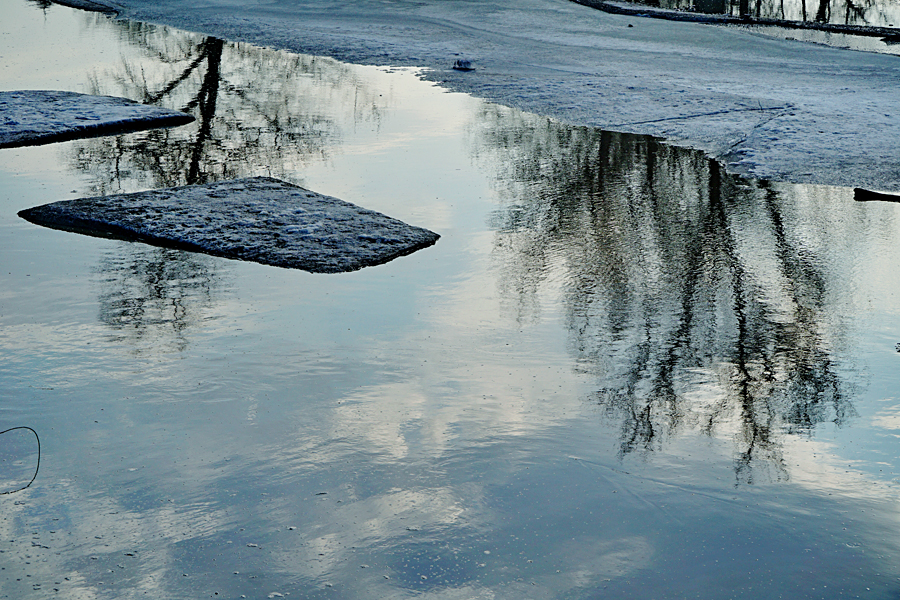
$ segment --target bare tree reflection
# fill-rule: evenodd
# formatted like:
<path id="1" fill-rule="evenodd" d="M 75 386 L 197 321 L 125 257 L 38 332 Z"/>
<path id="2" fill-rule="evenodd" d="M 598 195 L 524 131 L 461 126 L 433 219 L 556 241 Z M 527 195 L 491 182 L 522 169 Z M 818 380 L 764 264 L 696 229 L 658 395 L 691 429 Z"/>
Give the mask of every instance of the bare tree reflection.
<path id="1" fill-rule="evenodd" d="M 894 3 L 886 0 L 815 0 L 807 7 L 807 0 L 647 0 L 640 3 L 664 8 L 763 19 L 775 19 L 791 21 L 810 21 L 840 25 L 856 25 L 893 27 L 896 23 L 899 14 Z"/>
<path id="2" fill-rule="evenodd" d="M 216 297 L 221 294 L 221 274 L 216 271 L 215 264 L 208 256 L 152 247 L 139 246 L 124 254 L 108 253 L 99 267 L 103 287 L 99 299 L 99 320 L 111 328 L 113 341 L 127 342 L 138 352 L 166 353 L 183 351 L 188 345 L 187 331 L 192 325 L 210 318 L 215 305 Z"/>
<path id="3" fill-rule="evenodd" d="M 122 96 L 143 102 L 191 112 L 197 119 L 191 126 L 73 142 L 70 157 L 72 167 L 86 176 L 90 192 L 97 195 L 207 182 L 256 175 L 269 175 L 298 183 L 298 173 L 307 162 L 326 160 L 340 144 L 341 128 L 363 122 L 378 122 L 385 101 L 348 67 L 332 60 L 256 48 L 161 27 L 85 14 L 86 26 L 116 29 L 126 45 L 120 65 L 110 72 L 96 73 L 88 84 L 90 93 Z M 207 317 L 221 291 L 215 260 L 184 252 L 125 245 L 122 256 L 110 256 L 101 266 L 104 289 L 100 295 L 100 320 L 138 347 L 180 350 L 188 343 L 187 329 Z"/>
<path id="4" fill-rule="evenodd" d="M 325 160 L 340 142 L 340 125 L 331 111 L 335 101 L 344 101 L 354 112 L 340 118 L 349 122 L 379 121 L 382 101 L 348 67 L 333 60 L 273 51 L 136 22 L 97 20 L 97 26 L 116 27 L 126 41 L 139 50 L 140 58 L 124 58 L 116 71 L 96 74 L 90 85 L 91 93 L 124 96 L 146 103 L 191 112 L 197 119 L 193 125 L 175 129 L 84 141 L 76 146 L 71 160 L 77 169 L 89 174 L 95 193 L 104 194 L 129 188 L 142 189 L 199 183 L 250 175 L 269 175 L 295 181 L 297 171 L 310 160 Z"/>
<path id="5" fill-rule="evenodd" d="M 499 287 L 522 319 L 529 320 L 533 297 L 544 280 L 564 281 L 564 301 L 577 369 L 596 376 L 599 386 L 592 398 L 621 428 L 621 453 L 651 452 L 685 428 L 735 436 L 735 472 L 739 481 L 751 482 L 762 472 L 775 478 L 787 476 L 780 449 L 783 435 L 808 432 L 825 421 L 843 422 L 853 410 L 837 375 L 830 340 L 837 318 L 825 303 L 830 282 L 812 256 L 802 250 L 802 232 L 785 218 L 781 200 L 775 190 L 728 175 L 700 153 L 663 145 L 649 138 L 561 126 L 548 120 L 528 119 L 491 106 L 481 116 L 475 154 L 498 170 L 497 186 L 505 205 L 494 216 L 496 259 L 502 263 Z"/>

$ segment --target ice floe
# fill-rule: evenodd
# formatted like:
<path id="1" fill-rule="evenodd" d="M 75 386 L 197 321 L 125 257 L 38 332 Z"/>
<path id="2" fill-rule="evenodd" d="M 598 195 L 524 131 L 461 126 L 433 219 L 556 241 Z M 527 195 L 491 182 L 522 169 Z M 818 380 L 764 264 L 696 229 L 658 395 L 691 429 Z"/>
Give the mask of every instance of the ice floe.
<path id="1" fill-rule="evenodd" d="M 88 137 L 117 134 L 155 128 L 182 125 L 194 121 L 194 116 L 181 112 L 142 104 L 123 98 L 90 95 L 66 91 L 23 90 L 0 92 L 0 148 L 37 145 Z"/>
<path id="2" fill-rule="evenodd" d="M 18 215 L 31 222 L 56 229 L 200 252 L 212 255 L 319 273 L 345 272 L 383 263 L 434 244 L 440 236 L 426 229 L 412 226 L 382 214 L 272 178 L 256 177 L 214 183 L 56 202 L 21 211 Z"/>

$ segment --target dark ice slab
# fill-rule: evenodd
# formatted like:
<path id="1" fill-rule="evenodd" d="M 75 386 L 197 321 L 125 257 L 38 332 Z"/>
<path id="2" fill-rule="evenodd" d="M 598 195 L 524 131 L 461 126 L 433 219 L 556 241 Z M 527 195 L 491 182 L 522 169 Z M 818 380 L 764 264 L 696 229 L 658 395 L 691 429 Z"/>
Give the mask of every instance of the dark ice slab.
<path id="1" fill-rule="evenodd" d="M 124 98 L 89 95 L 66 91 L 24 90 L 0 92 L 0 148 L 37 145 L 88 137 L 117 134 L 160 127 L 168 127 L 186 124 L 194 120 L 192 115 L 172 110 L 141 104 Z"/>
<path id="2" fill-rule="evenodd" d="M 138 193 L 104 196 L 56 202 L 21 211 L 19 216 L 38 225 L 95 236 L 142 242 L 281 267 L 300 269 L 316 273 L 345 272 L 383 263 L 434 244 L 440 236 L 426 229 L 412 226 L 382 214 L 272 178 L 256 177 L 215 183 L 170 188 Z"/>

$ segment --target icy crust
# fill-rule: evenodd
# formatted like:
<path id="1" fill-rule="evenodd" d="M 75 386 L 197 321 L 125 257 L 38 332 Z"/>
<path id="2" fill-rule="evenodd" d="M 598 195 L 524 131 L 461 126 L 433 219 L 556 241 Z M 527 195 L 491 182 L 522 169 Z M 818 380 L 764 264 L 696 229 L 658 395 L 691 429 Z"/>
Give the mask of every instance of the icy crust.
<path id="1" fill-rule="evenodd" d="M 217 256 L 318 273 L 348 272 L 383 263 L 434 244 L 441 236 L 429 230 L 409 225 L 382 214 L 272 178 L 257 177 L 199 185 L 177 187 L 137 193 L 86 198 L 52 203 L 20 211 L 19 216 L 31 222 L 48 227 L 90 235 L 195 251 Z"/>
<path id="2" fill-rule="evenodd" d="M 194 116 L 185 113 L 141 104 L 124 98 L 88 95 L 73 92 L 28 90 L 0 92 L 0 148 L 37 145 L 88 137 L 116 134 L 155 128 L 182 125 L 194 121 Z"/>
<path id="3" fill-rule="evenodd" d="M 565 0 L 411 0 L 339 2 L 335 0 L 206 0 L 202 3 L 177 0 L 115 0 L 121 16 L 182 27 L 219 37 L 366 64 L 427 67 L 422 76 L 451 89 L 579 125 L 655 136 L 673 143 L 703 150 L 735 173 L 773 180 L 900 191 L 900 157 L 896 151 L 900 132 L 900 64 L 895 56 L 850 51 L 765 37 L 744 29 L 610 14 Z M 451 69 L 457 59 L 469 60 L 475 69 L 467 72 Z"/>

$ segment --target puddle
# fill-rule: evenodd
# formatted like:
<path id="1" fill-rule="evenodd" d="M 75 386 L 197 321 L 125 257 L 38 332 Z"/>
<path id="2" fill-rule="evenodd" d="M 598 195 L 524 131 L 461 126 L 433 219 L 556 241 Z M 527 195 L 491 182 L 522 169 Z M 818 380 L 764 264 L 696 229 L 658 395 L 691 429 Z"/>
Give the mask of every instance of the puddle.
<path id="1" fill-rule="evenodd" d="M 41 470 L 32 487 L 0 499 L 1 588 L 13 598 L 49 595 L 111 597 L 495 598 L 680 597 L 895 597 L 900 587 L 895 529 L 897 472 L 900 212 L 892 203 L 856 203 L 850 190 L 753 182 L 727 175 L 701 155 L 644 138 L 567 126 L 442 90 L 418 79 L 414 70 L 349 66 L 51 6 L 2 0 L 0 87 L 67 90 L 118 95 L 193 112 L 198 121 L 185 127 L 0 152 L 0 425 L 30 425 L 41 435 Z M 349 274 L 324 276 L 43 229 L 15 217 L 18 210 L 56 200 L 260 175 L 274 176 L 428 228 L 442 235 L 440 244 L 397 261 Z M 30 438 L 8 449 L 0 436 L 0 452 L 17 464 L 3 481 L 28 477 L 34 457 Z"/>

